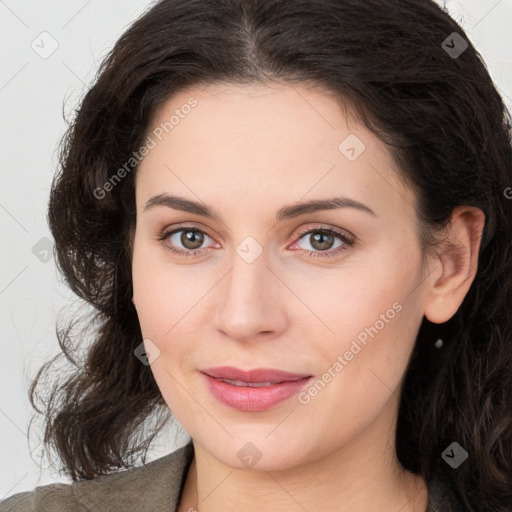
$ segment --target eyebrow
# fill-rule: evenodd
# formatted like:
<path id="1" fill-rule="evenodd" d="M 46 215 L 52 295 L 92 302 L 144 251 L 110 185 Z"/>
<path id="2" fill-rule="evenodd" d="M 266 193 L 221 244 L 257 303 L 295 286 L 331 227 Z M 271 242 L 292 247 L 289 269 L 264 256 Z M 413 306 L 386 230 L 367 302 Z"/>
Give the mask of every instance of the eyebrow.
<path id="1" fill-rule="evenodd" d="M 276 215 L 276 220 L 279 221 L 291 219 L 306 214 L 318 211 L 329 210 L 344 208 L 353 208 L 365 212 L 377 217 L 375 213 L 371 208 L 356 200 L 344 197 L 333 197 L 335 198 L 313 200 L 292 205 L 285 206 L 278 211 Z M 143 213 L 157 206 L 162 206 L 198 215 L 224 223 L 223 218 L 210 207 L 196 201 L 173 195 L 164 194 L 154 195 L 146 202 Z"/>

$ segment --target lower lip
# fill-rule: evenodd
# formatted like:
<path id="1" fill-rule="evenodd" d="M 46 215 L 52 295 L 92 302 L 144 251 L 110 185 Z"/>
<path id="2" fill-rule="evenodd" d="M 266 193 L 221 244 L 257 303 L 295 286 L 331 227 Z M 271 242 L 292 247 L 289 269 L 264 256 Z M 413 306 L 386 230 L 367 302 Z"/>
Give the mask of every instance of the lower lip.
<path id="1" fill-rule="evenodd" d="M 232 385 L 204 374 L 203 375 L 209 389 L 215 398 L 224 404 L 238 410 L 245 411 L 262 411 L 270 409 L 280 403 L 299 393 L 302 388 L 310 381 L 312 377 L 307 377 L 299 380 L 280 383 L 263 387 L 245 387 Z"/>

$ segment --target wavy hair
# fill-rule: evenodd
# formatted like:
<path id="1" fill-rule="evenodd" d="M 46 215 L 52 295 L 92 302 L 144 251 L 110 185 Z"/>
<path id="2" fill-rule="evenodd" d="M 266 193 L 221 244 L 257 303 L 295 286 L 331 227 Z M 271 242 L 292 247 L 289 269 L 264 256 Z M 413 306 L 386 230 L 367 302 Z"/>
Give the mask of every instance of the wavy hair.
<path id="1" fill-rule="evenodd" d="M 307 82 L 321 85 L 356 111 L 359 119 L 387 145 L 402 178 L 416 193 L 421 247 L 426 255 L 440 243 L 434 235 L 449 222 L 453 209 L 463 204 L 480 208 L 486 216 L 476 276 L 458 311 L 449 321 L 438 325 L 423 319 L 403 382 L 396 434 L 397 456 L 403 467 L 429 480 L 436 474 L 456 488 L 468 511 L 501 511 L 512 502 L 512 170 L 511 118 L 480 56 L 460 26 L 433 0 L 161 0 L 151 7 L 127 29 L 103 61 L 92 86 L 84 96 L 60 144 L 59 168 L 52 183 L 47 219 L 54 238 L 57 266 L 71 290 L 94 309 L 86 314 L 87 330 L 73 331 L 76 320 L 57 324 L 57 336 L 63 352 L 41 367 L 29 389 L 31 405 L 45 418 L 44 445 L 53 445 L 72 480 L 87 479 L 133 464 L 132 457 L 143 452 L 143 461 L 154 436 L 171 416 L 150 370 L 133 355 L 143 338 L 132 301 L 131 258 L 135 220 L 134 165 L 115 186 L 104 186 L 142 145 L 156 110 L 175 93 L 197 84 L 270 82 L 293 83 Z M 73 366 L 73 374 L 46 387 L 41 410 L 35 403 L 37 384 L 63 353 Z M 440 456 L 454 440 L 469 453 L 469 460 L 454 470 Z M 163 420 L 148 437 L 141 426 L 159 411 Z M 449 52 L 462 39 L 469 45 L 459 56 Z M 85 354 L 80 360 L 73 356 L 80 346 Z M 441 350 L 434 346 L 439 337 L 445 342 Z M 90 333 L 90 341 L 84 348 L 86 331 Z"/>

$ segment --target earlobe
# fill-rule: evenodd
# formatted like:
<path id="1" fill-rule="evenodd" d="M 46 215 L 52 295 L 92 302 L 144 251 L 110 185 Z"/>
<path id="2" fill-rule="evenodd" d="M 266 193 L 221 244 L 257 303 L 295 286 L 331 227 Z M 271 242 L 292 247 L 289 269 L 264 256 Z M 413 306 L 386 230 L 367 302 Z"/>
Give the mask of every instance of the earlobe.
<path id="1" fill-rule="evenodd" d="M 424 313 L 427 319 L 434 323 L 443 323 L 449 320 L 458 310 L 471 286 L 477 271 L 479 250 L 485 221 L 485 215 L 480 209 L 473 207 L 459 207 L 454 210 L 450 224 L 446 227 L 447 233 L 439 245 L 438 258 L 435 263 L 442 269 L 440 276 L 438 272 L 433 273 L 425 298 L 425 308 Z"/>

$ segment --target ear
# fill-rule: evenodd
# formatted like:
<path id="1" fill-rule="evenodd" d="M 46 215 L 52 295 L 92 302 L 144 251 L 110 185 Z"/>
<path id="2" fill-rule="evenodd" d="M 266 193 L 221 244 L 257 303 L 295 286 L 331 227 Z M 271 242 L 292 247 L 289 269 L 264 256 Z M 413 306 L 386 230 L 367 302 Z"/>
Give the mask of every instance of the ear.
<path id="1" fill-rule="evenodd" d="M 440 270 L 429 275 L 430 282 L 426 289 L 424 313 L 428 320 L 434 323 L 442 323 L 448 321 L 456 312 L 462 303 L 473 281 L 477 271 L 479 250 L 485 221 L 485 215 L 482 210 L 475 207 L 462 206 L 454 209 L 451 220 L 446 229 L 446 235 L 438 247 L 438 254 L 434 265 Z"/>

